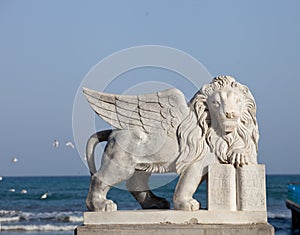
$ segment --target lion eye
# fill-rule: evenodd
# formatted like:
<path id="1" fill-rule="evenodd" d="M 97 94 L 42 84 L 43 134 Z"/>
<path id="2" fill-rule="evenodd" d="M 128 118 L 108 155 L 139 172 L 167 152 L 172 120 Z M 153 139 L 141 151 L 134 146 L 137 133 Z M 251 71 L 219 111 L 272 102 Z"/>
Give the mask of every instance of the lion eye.
<path id="1" fill-rule="evenodd" d="M 213 102 L 212 100 L 212 104 L 217 107 L 221 106 L 220 105 L 220 103 L 219 102 L 214 100 Z"/>

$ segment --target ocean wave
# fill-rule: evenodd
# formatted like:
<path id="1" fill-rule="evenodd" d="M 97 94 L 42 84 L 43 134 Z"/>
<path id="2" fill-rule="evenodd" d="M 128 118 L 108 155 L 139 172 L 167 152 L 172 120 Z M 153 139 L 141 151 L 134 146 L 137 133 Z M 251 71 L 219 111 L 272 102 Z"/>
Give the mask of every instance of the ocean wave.
<path id="1" fill-rule="evenodd" d="M 69 222 L 83 222 L 83 216 L 69 216 Z"/>
<path id="2" fill-rule="evenodd" d="M 20 217 L 18 216 L 15 216 L 11 217 L 0 217 L 0 223 L 2 223 L 15 222 L 20 220 Z"/>
<path id="3" fill-rule="evenodd" d="M 79 211 L 71 211 L 61 212 L 57 211 L 49 212 L 28 212 L 11 210 L 11 211 L 4 210 L 0 210 L 0 223 L 6 223 L 19 221 L 33 221 L 37 220 L 42 221 L 47 221 L 68 222 L 83 222 L 83 213 Z"/>
<path id="4" fill-rule="evenodd" d="M 0 214 L 1 218 L 3 216 L 11 216 L 16 215 L 21 211 L 13 210 L 0 210 Z"/>
<path id="5" fill-rule="evenodd" d="M 57 220 L 61 220 L 67 217 L 74 216 L 80 216 L 82 217 L 83 212 L 71 211 L 66 211 L 62 212 L 58 211 L 54 211 L 50 212 L 21 212 L 20 215 L 26 218 L 31 219 L 53 219 L 57 218 Z"/>
<path id="6" fill-rule="evenodd" d="M 47 224 L 45 225 L 2 225 L 1 227 L 1 231 L 68 231 L 73 230 L 77 227 L 76 226 L 72 225 L 62 225 L 64 226 L 57 225 L 53 225 Z"/>
<path id="7" fill-rule="evenodd" d="M 268 217 L 268 218 L 273 219 L 289 219 L 291 218 L 291 214 L 288 210 L 287 212 L 269 212 L 267 213 Z"/>

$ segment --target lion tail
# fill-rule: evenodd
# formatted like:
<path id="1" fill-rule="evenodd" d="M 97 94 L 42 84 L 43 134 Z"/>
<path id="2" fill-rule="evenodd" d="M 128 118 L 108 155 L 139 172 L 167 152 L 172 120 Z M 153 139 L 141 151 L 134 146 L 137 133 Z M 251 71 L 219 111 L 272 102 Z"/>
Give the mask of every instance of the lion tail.
<path id="1" fill-rule="evenodd" d="M 113 130 L 103 130 L 105 131 L 101 131 L 97 132 L 90 136 L 90 137 L 87 142 L 86 149 L 86 156 L 88 165 L 90 172 L 91 175 L 95 174 L 97 172 L 96 168 L 95 161 L 94 153 L 96 145 L 99 143 L 107 140 L 112 131 Z"/>

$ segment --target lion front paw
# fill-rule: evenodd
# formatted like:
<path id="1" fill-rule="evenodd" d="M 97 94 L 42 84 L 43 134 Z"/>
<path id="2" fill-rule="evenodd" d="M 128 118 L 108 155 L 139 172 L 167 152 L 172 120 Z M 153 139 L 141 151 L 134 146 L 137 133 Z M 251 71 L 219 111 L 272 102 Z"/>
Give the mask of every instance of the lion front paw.
<path id="1" fill-rule="evenodd" d="M 174 201 L 174 209 L 177 210 L 194 211 L 199 210 L 200 208 L 200 203 L 196 200 L 192 198 L 186 201 Z"/>
<path id="2" fill-rule="evenodd" d="M 244 153 L 237 153 L 239 152 L 235 153 L 236 152 L 232 153 L 229 159 L 229 163 L 237 167 L 241 167 L 248 164 L 248 159 Z"/>
<path id="3" fill-rule="evenodd" d="M 104 211 L 109 212 L 118 210 L 117 209 L 117 205 L 111 200 L 104 199 L 100 198 L 91 198 L 93 199 L 87 198 L 86 202 L 87 208 L 91 211 Z"/>
<path id="4" fill-rule="evenodd" d="M 105 211 L 109 212 L 112 211 L 116 211 L 117 209 L 117 205 L 111 200 L 105 200 L 103 204 L 101 205 L 103 205 L 100 209 L 101 211 Z"/>

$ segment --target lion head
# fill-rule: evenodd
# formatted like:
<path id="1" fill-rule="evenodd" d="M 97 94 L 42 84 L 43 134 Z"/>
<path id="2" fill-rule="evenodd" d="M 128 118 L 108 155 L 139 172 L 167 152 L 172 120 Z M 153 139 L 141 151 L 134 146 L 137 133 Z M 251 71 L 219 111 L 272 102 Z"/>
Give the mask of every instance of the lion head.
<path id="1" fill-rule="evenodd" d="M 181 172 L 189 163 L 203 158 L 206 153 L 208 148 L 215 154 L 222 163 L 229 163 L 241 165 L 249 163 L 257 163 L 257 156 L 259 133 L 256 118 L 256 105 L 253 96 L 247 87 L 235 81 L 234 77 L 226 76 L 220 76 L 213 79 L 211 83 L 204 85 L 200 91 L 194 96 L 190 102 L 191 113 L 182 123 L 178 130 L 180 146 L 180 156 L 176 166 L 177 171 Z"/>

